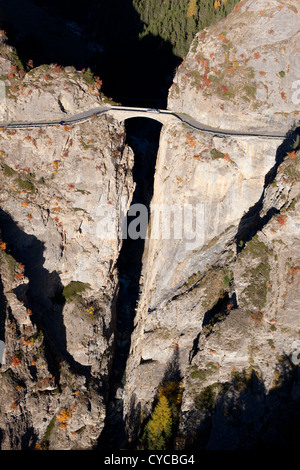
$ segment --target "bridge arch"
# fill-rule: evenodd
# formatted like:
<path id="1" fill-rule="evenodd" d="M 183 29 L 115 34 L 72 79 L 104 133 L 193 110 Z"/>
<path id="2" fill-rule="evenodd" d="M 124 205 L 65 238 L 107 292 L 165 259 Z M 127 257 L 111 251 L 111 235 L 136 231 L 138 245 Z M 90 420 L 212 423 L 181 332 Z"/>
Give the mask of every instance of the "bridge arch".
<path id="1" fill-rule="evenodd" d="M 122 121 L 126 121 L 128 120 L 141 118 L 144 119 L 149 119 L 154 121 L 159 122 L 162 124 L 164 124 L 164 119 L 158 117 L 158 116 L 150 114 L 146 115 L 144 114 L 146 113 L 136 113 L 136 114 L 128 116 L 124 116 L 122 117 Z"/>

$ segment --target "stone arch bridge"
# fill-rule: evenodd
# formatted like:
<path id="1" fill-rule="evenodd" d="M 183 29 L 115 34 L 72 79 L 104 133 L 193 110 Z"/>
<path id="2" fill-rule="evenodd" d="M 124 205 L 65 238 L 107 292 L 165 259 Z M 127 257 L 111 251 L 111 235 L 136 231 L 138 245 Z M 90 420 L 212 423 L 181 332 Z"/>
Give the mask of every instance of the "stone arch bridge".
<path id="1" fill-rule="evenodd" d="M 4 122 L 0 123 L 0 128 L 23 128 L 44 127 L 62 125 L 72 125 L 92 119 L 96 116 L 104 114 L 112 115 L 116 120 L 123 121 L 132 118 L 140 117 L 153 119 L 160 122 L 164 125 L 168 124 L 181 122 L 193 129 L 218 136 L 230 136 L 253 137 L 275 139 L 284 140 L 287 136 L 286 132 L 265 131 L 229 130 L 217 128 L 213 128 L 201 123 L 195 119 L 187 115 L 178 113 L 172 111 L 166 110 L 127 107 L 121 106 L 100 106 L 72 115 L 67 115 L 59 119 L 53 120 L 17 122 Z"/>

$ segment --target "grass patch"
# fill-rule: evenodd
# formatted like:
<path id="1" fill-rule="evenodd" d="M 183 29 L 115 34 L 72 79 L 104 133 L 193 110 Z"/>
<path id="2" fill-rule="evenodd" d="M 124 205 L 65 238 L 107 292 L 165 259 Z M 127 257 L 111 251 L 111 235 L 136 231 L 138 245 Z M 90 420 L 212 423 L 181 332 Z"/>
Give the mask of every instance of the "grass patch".
<path id="1" fill-rule="evenodd" d="M 86 283 L 83 283 L 79 281 L 71 281 L 68 285 L 64 287 L 62 294 L 66 302 L 69 302 L 76 299 L 81 299 L 81 293 L 82 293 L 88 289 L 90 289 L 90 284 Z"/>
<path id="2" fill-rule="evenodd" d="M 210 152 L 211 155 L 213 159 L 224 158 L 224 154 L 216 149 L 212 149 Z"/>
<path id="3" fill-rule="evenodd" d="M 205 380 L 211 375 L 218 370 L 217 365 L 212 362 L 210 362 L 206 364 L 206 368 L 204 369 L 198 369 L 197 366 L 193 366 L 191 374 L 190 374 L 192 379 L 197 379 L 201 381 L 203 381 Z"/>
<path id="4" fill-rule="evenodd" d="M 82 139 L 84 138 L 81 138 L 80 141 L 81 144 L 85 150 L 92 148 L 93 148 L 93 145 L 85 143 L 86 142 Z"/>
<path id="5" fill-rule="evenodd" d="M 252 372 L 248 373 L 244 370 L 240 371 L 233 371 L 231 375 L 232 381 L 232 382 L 234 389 L 240 392 L 244 392 L 248 387 L 250 387 L 252 379 Z"/>
<path id="6" fill-rule="evenodd" d="M 41 446 L 42 450 L 48 450 L 49 444 L 48 440 L 49 442 L 50 435 L 55 425 L 56 417 L 57 416 L 53 416 L 46 429 L 45 433 L 41 442 Z"/>
<path id="7" fill-rule="evenodd" d="M 235 94 L 234 96 L 234 93 L 230 92 L 224 92 L 222 96 L 223 96 L 224 99 L 229 100 L 233 98 L 234 98 Z"/>
<path id="8" fill-rule="evenodd" d="M 18 186 L 20 190 L 24 190 L 29 192 L 33 192 L 35 191 L 35 187 L 33 183 L 27 180 L 23 180 L 23 179 L 19 177 L 14 180 L 14 181 Z"/>
<path id="9" fill-rule="evenodd" d="M 216 267 L 211 269 L 205 274 L 198 272 L 189 277 L 187 282 L 183 286 L 183 288 L 187 288 L 189 290 L 196 288 L 204 289 L 204 292 L 201 298 L 202 309 L 203 307 L 206 311 L 210 310 L 218 301 L 219 299 L 223 297 L 228 290 L 233 276 L 232 272 L 228 272 L 225 268 Z"/>
<path id="10" fill-rule="evenodd" d="M 24 67 L 22 62 L 18 55 L 17 51 L 14 49 L 11 53 L 11 59 L 15 66 L 20 70 L 24 70 Z"/>
<path id="11" fill-rule="evenodd" d="M 230 277 L 226 275 L 224 278 L 224 283 L 226 288 L 229 288 L 230 286 L 231 279 L 229 278 Z"/>
<path id="12" fill-rule="evenodd" d="M 286 157 L 284 161 L 283 169 L 284 171 L 284 175 L 288 178 L 289 182 L 293 183 L 294 182 L 299 181 L 300 177 L 300 151 L 296 151 L 296 146 L 300 144 L 297 138 L 294 144 L 293 147 L 295 149 L 288 154 L 292 157 L 290 158 Z"/>
<path id="13" fill-rule="evenodd" d="M 256 98 L 256 87 L 252 85 L 245 85 L 244 88 L 244 90 L 247 96 L 248 95 L 251 99 L 255 100 Z"/>
<path id="14" fill-rule="evenodd" d="M 264 243 L 259 241 L 256 234 L 246 245 L 243 252 L 242 258 L 246 257 L 252 260 L 258 260 L 257 266 L 251 266 L 247 268 L 247 272 L 244 273 L 247 280 L 247 287 L 243 290 L 243 294 L 249 303 L 256 307 L 260 307 L 263 308 L 266 304 L 269 280 L 270 272 L 268 249 Z"/>
<path id="15" fill-rule="evenodd" d="M 203 274 L 199 272 L 192 274 L 188 279 L 185 285 L 188 288 L 192 286 L 197 282 L 203 277 Z"/>
<path id="16" fill-rule="evenodd" d="M 76 192 L 78 192 L 84 195 L 89 194 L 90 194 L 89 191 L 78 189 L 76 189 Z"/>
<path id="17" fill-rule="evenodd" d="M 6 164 L 3 164 L 3 175 L 9 177 L 13 177 L 17 172 Z"/>
<path id="18" fill-rule="evenodd" d="M 9 254 L 2 250 L 0 256 L 3 257 L 7 265 L 11 278 L 11 280 L 14 280 L 15 276 L 15 273 L 17 269 L 18 264 L 16 260 Z"/>
<path id="19" fill-rule="evenodd" d="M 291 210 L 291 211 L 295 210 L 295 207 L 297 203 L 299 198 L 294 198 L 287 208 L 286 210 L 288 211 Z"/>

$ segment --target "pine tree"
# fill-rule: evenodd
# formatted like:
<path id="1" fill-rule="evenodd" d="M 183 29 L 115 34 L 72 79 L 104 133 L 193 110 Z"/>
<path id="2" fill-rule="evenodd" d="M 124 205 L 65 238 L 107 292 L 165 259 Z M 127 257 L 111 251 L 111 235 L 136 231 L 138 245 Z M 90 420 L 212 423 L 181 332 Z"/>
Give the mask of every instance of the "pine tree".
<path id="1" fill-rule="evenodd" d="M 143 441 L 146 446 L 149 450 L 165 450 L 168 442 L 171 436 L 172 430 L 172 415 L 168 400 L 164 395 L 161 395 L 155 408 L 150 419 L 145 428 L 145 432 L 143 437 Z"/>
<path id="2" fill-rule="evenodd" d="M 141 38 L 149 34 L 158 35 L 166 41 L 170 41 L 173 47 L 174 54 L 180 57 L 185 56 L 195 35 L 198 31 L 215 23 L 227 15 L 240 0 L 132 0 L 134 7 L 140 16 L 141 21 L 145 24 L 144 30 L 141 34 Z"/>

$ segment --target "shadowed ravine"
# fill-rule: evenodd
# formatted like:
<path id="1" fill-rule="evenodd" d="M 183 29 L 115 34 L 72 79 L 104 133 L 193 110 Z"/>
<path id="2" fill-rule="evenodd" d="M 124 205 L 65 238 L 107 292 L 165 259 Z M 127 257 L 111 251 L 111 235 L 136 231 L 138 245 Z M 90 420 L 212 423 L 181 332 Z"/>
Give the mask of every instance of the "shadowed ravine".
<path id="1" fill-rule="evenodd" d="M 126 379 L 125 374 L 126 364 L 130 348 L 130 344 L 136 307 L 139 296 L 139 285 L 142 266 L 142 259 L 144 248 L 144 238 L 134 240 L 129 237 L 124 240 L 118 261 L 119 281 L 119 295 L 117 305 L 117 335 L 115 355 L 110 380 L 110 384 L 108 396 L 107 417 L 105 427 L 99 439 L 99 448 L 104 450 L 108 448 L 115 450 L 122 448 L 126 445 L 126 438 L 123 417 L 123 391 Z M 127 140 L 127 144 L 133 149 L 135 156 L 135 163 L 133 171 L 133 175 L 136 187 L 133 197 L 132 204 L 144 204 L 148 209 L 153 193 L 154 172 L 161 128 L 160 124 L 150 119 L 136 118 L 125 121 Z M 130 224 L 130 218 L 128 217 L 127 228 Z"/>

